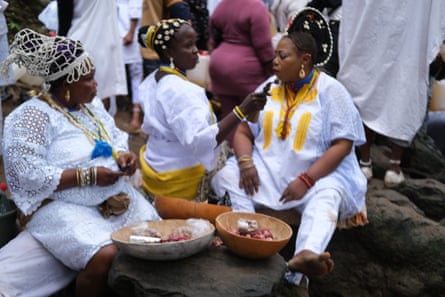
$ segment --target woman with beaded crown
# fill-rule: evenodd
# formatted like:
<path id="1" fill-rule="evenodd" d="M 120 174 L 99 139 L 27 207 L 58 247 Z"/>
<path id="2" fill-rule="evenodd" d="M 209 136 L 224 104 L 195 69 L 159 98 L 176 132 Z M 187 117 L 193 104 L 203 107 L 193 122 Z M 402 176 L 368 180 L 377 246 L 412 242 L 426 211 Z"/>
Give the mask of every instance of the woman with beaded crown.
<path id="1" fill-rule="evenodd" d="M 319 11 L 305 7 L 291 19 L 287 32 L 276 46 L 273 68 L 275 75 L 265 83 L 273 82 L 268 100 L 256 123 L 242 123 L 236 131 L 234 138 L 234 157 L 228 159 L 225 165 L 212 179 L 212 187 L 218 196 L 229 194 L 233 211 L 254 212 L 262 207 L 277 210 L 292 209 L 301 214 L 301 221 L 296 238 L 294 256 L 287 261 L 288 269 L 285 276 L 303 296 L 307 296 L 307 277 L 324 275 L 332 270 L 334 264 L 329 253 L 325 251 L 338 222 L 353 217 L 349 221 L 353 226 L 367 223 L 365 207 L 366 180 L 360 171 L 353 147 L 365 141 L 364 132 L 360 124 L 360 118 L 346 89 L 337 80 L 316 69 L 328 60 L 332 50 L 332 40 L 327 23 Z"/>
<path id="2" fill-rule="evenodd" d="M 152 26 L 140 28 L 139 41 L 144 46 L 154 49 L 160 57 L 161 66 L 144 80 L 140 87 L 140 94 L 144 116 L 142 129 L 149 137 L 145 147 L 141 148 L 140 159 L 142 170 L 143 186 L 145 190 L 155 196 L 160 195 L 191 200 L 197 197 L 199 185 L 205 174 L 206 170 L 212 170 L 216 164 L 220 144 L 230 132 L 248 115 L 262 109 L 265 103 L 265 96 L 261 93 L 248 95 L 241 105 L 234 108 L 232 113 L 228 115 L 218 122 L 212 110 L 203 88 L 189 81 L 185 72 L 195 67 L 198 62 L 197 34 L 189 23 L 181 19 L 165 19 Z"/>
<path id="3" fill-rule="evenodd" d="M 45 81 L 42 92 L 15 109 L 5 120 L 4 141 L 4 158 L 6 178 L 12 198 L 23 214 L 30 217 L 25 229 L 36 239 L 56 258 L 72 270 L 77 271 L 76 296 L 104 296 L 109 289 L 107 285 L 107 274 L 118 248 L 111 243 L 110 235 L 113 231 L 129 224 L 145 220 L 160 220 L 158 214 L 142 195 L 125 180 L 125 176 L 133 174 L 136 168 L 136 155 L 128 151 L 127 135 L 116 127 L 114 121 L 104 108 L 100 99 L 96 97 L 95 67 L 92 58 L 84 49 L 79 41 L 57 36 L 53 38 L 35 32 L 29 29 L 24 29 L 17 33 L 11 47 L 11 54 L 3 64 L 3 68 L 14 62 L 27 69 L 30 74 L 42 77 Z"/>

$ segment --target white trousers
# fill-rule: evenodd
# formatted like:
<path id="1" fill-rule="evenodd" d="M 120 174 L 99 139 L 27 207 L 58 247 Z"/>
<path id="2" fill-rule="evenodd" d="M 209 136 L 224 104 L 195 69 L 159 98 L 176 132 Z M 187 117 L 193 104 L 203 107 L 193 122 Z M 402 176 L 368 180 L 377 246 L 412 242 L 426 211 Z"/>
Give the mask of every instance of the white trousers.
<path id="1" fill-rule="evenodd" d="M 131 93 L 131 99 L 133 104 L 140 104 L 139 95 L 139 85 L 141 84 L 143 76 L 143 68 L 142 61 L 139 63 L 135 63 L 127 64 L 128 69 L 128 73 L 130 81 Z"/>

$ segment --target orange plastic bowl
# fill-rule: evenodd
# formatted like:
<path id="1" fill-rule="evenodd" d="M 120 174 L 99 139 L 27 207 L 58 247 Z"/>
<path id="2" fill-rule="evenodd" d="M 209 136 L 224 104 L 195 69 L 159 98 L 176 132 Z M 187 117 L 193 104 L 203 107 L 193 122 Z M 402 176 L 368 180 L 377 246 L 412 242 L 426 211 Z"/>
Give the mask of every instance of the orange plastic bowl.
<path id="1" fill-rule="evenodd" d="M 252 259 L 263 259 L 274 255 L 280 251 L 288 242 L 292 235 L 292 229 L 288 224 L 281 220 L 267 215 L 255 213 L 235 212 L 227 212 L 220 215 L 216 218 L 216 224 L 217 233 L 225 245 L 230 251 L 239 256 Z M 270 230 L 273 236 L 273 240 L 258 239 L 235 234 L 229 230 L 237 230 L 238 226 L 238 219 L 242 218 L 257 221 L 259 229 L 266 227 Z"/>

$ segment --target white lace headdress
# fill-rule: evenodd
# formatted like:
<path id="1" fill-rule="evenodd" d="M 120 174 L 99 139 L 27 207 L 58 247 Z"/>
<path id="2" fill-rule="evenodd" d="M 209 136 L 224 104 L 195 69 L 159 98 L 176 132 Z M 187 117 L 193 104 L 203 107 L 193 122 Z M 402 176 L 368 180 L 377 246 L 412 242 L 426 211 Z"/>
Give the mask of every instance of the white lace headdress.
<path id="1" fill-rule="evenodd" d="M 51 37 L 35 32 L 27 28 L 20 31 L 15 35 L 14 40 L 10 47 L 10 54 L 5 60 L 1 66 L 1 73 L 6 72 L 10 64 L 15 63 L 20 67 L 25 67 L 27 71 L 30 75 L 42 77 L 45 82 L 51 82 L 66 76 L 66 82 L 71 83 L 77 81 L 83 76 L 89 73 L 95 68 L 92 57 L 85 51 L 80 41 L 74 40 L 61 36 Z"/>

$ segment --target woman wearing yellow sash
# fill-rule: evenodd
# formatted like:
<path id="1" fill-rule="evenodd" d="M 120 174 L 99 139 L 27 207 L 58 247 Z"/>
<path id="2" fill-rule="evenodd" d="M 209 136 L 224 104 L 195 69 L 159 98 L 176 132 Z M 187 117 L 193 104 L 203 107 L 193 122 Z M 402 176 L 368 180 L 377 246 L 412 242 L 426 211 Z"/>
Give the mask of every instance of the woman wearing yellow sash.
<path id="1" fill-rule="evenodd" d="M 192 200 L 196 198 L 200 182 L 204 176 L 206 171 L 214 168 L 219 152 L 219 146 L 225 138 L 246 116 L 263 108 L 266 100 L 264 94 L 252 94 L 247 97 L 240 106 L 236 106 L 231 113 L 218 122 L 212 110 L 203 88 L 189 81 L 186 75 L 186 71 L 194 68 L 199 61 L 198 50 L 196 46 L 197 34 L 188 22 L 180 19 L 165 19 L 154 25 L 141 28 L 139 34 L 139 40 L 142 45 L 156 51 L 161 60 L 161 66 L 144 80 L 140 87 L 141 104 L 144 115 L 142 129 L 149 137 L 145 146 L 141 149 L 140 157 L 144 190 L 155 196 L 167 196 Z"/>

